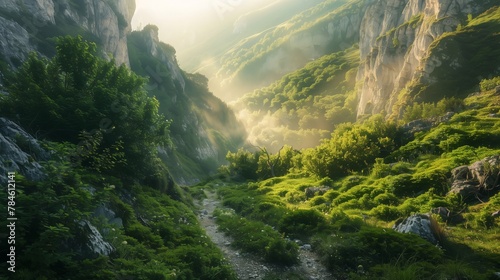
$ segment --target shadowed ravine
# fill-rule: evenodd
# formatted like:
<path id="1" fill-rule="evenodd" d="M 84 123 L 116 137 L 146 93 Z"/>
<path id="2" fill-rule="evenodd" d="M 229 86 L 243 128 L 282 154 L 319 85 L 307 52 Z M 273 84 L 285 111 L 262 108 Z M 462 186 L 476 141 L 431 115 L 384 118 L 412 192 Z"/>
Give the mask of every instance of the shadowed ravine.
<path id="1" fill-rule="evenodd" d="M 281 275 L 288 272 L 300 275 L 305 279 L 313 280 L 326 279 L 335 279 L 319 261 L 317 256 L 313 252 L 302 247 L 299 256 L 299 264 L 290 267 L 286 267 L 269 264 L 262 261 L 257 257 L 250 254 L 241 252 L 237 249 L 231 246 L 232 238 L 219 231 L 213 215 L 215 209 L 221 205 L 215 193 L 205 190 L 206 198 L 201 201 L 196 201 L 197 205 L 200 209 L 198 217 L 200 224 L 205 230 L 208 236 L 221 250 L 230 263 L 240 280 L 253 279 L 262 279 L 269 274 Z"/>

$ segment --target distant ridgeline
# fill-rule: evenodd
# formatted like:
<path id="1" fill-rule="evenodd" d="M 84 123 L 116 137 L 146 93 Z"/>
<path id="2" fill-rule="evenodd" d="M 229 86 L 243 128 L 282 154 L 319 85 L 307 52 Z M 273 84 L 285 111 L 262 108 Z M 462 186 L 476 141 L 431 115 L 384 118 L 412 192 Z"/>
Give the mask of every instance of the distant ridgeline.
<path id="1" fill-rule="evenodd" d="M 158 40 L 158 29 L 153 26 L 148 26 L 141 32 L 131 32 L 131 20 L 135 10 L 135 0 L 110 1 L 96 0 L 74 1 L 27 1 L 23 6 L 11 0 L 0 2 L 0 30 L 4 36 L 0 45 L 0 83 L 3 76 L 8 75 L 9 70 L 20 66 L 27 58 L 29 53 L 33 51 L 47 57 L 52 57 L 55 53 L 55 37 L 67 35 L 81 35 L 85 39 L 97 43 L 97 53 L 104 58 L 113 58 L 117 65 L 125 64 L 138 74 L 149 79 L 146 88 L 150 97 L 156 96 L 160 103 L 160 112 L 168 119 L 173 120 L 170 127 L 171 145 L 159 148 L 160 154 L 176 182 L 182 184 L 189 184 L 206 177 L 215 172 L 218 166 L 224 162 L 227 151 L 237 149 L 246 138 L 244 129 L 238 123 L 232 111 L 222 102 L 208 91 L 206 78 L 198 74 L 190 74 L 181 70 L 177 64 L 174 49 Z"/>

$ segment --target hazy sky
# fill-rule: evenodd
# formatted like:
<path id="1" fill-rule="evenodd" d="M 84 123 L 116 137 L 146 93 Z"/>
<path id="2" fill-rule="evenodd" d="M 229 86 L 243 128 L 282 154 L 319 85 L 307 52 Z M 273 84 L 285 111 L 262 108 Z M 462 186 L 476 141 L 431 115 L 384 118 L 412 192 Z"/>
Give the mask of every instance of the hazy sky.
<path id="1" fill-rule="evenodd" d="M 226 24 L 233 24 L 234 19 L 251 8 L 261 6 L 273 2 L 269 0 L 164 0 L 136 0 L 136 11 L 132 23 L 133 28 L 137 29 L 151 23 L 158 26 L 161 40 L 172 45 L 177 49 L 180 49 L 195 43 L 212 28 Z"/>

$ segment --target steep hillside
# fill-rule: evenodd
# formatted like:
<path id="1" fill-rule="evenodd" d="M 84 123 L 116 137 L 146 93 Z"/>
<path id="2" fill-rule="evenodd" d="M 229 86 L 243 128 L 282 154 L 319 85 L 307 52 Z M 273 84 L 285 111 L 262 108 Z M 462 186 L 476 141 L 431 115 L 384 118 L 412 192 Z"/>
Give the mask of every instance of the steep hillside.
<path id="1" fill-rule="evenodd" d="M 222 56 L 235 44 L 239 41 L 247 37 L 260 33 L 281 23 L 291 18 L 298 13 L 316 5 L 323 0 L 302 1 L 298 0 L 275 0 L 262 7 L 255 9 L 243 14 L 238 13 L 238 9 L 220 9 L 225 12 L 219 17 L 219 24 L 206 29 L 204 35 L 198 34 L 195 36 L 199 41 L 206 37 L 203 42 L 198 42 L 185 47 L 179 51 L 178 56 L 183 68 L 192 71 L 199 71 L 211 77 L 217 72 L 219 66 L 218 58 Z M 236 2 L 235 6 L 240 7 Z"/>
<path id="2" fill-rule="evenodd" d="M 17 1 L 1 1 L 0 6 L 0 32 L 4 39 L 0 44 L 0 85 L 2 81 L 2 76 L 9 75 L 9 70 L 20 66 L 32 50 L 46 57 L 52 57 L 55 53 L 55 39 L 59 36 L 80 34 L 84 39 L 96 42 L 99 55 L 108 59 L 113 58 L 117 65 L 125 64 L 144 77 L 149 77 L 149 84 L 146 88 L 151 96 L 156 96 L 160 103 L 161 112 L 172 121 L 171 132 L 174 146 L 161 148 L 162 156 L 170 169 L 173 177 L 179 183 L 186 184 L 203 178 L 214 172 L 223 161 L 227 150 L 234 150 L 242 143 L 245 133 L 225 104 L 208 91 L 206 77 L 186 73 L 179 68 L 175 56 L 175 50 L 158 40 L 157 30 L 149 28 L 145 32 L 130 35 L 131 29 L 130 23 L 135 7 L 135 1 L 129 0 L 113 1 L 109 0 L 59 1 L 46 0 L 42 1 L 27 0 L 21 4 Z"/>
<path id="3" fill-rule="evenodd" d="M 219 83 L 221 94 L 225 94 L 224 98 L 232 100 L 253 89 L 269 84 L 286 74 L 303 67 L 307 63 L 324 55 L 343 50 L 358 42 L 359 38 L 359 27 L 368 1 L 358 1 L 330 0 L 321 3 L 295 16 L 291 19 L 275 27 L 241 40 L 222 56 L 219 61 L 220 69 L 214 82 Z"/>
<path id="4" fill-rule="evenodd" d="M 277 148 L 290 143 L 297 147 L 311 147 L 341 122 L 353 121 L 352 114 L 361 119 L 380 113 L 395 119 L 402 119 L 406 107 L 414 102 L 437 102 L 444 98 L 462 98 L 476 89 L 481 79 L 498 75 L 500 64 L 498 52 L 499 40 L 498 8 L 493 1 L 478 2 L 474 1 L 351 1 L 327 1 L 268 32 L 243 41 L 224 57 L 227 62 L 220 71 L 230 84 L 239 79 L 248 85 L 247 89 L 254 85 L 266 83 L 284 74 L 279 82 L 247 94 L 235 103 L 250 132 L 250 140 L 257 144 Z M 327 60 L 328 55 L 317 58 L 322 52 L 334 57 L 339 54 L 338 49 L 348 51 L 354 44 L 357 51 L 357 57 L 352 56 L 348 63 L 344 60 Z M 328 79 L 332 82 L 319 88 L 312 81 L 322 78 Z M 314 60 L 302 68 L 306 49 Z M 291 76 L 300 77 L 300 83 L 289 80 Z M 339 95 L 351 92 L 348 99 Z M 328 69 L 344 69 L 334 73 Z M 319 90 L 322 95 L 328 98 L 318 98 Z M 291 100 L 309 100 L 299 103 Z M 310 40 L 297 40 L 309 36 Z M 336 8 L 335 4 L 344 4 Z M 294 68 L 300 68 L 289 74 Z"/>
<path id="5" fill-rule="evenodd" d="M 249 140 L 257 145 L 269 148 L 272 151 L 277 151 L 284 143 L 299 149 L 316 146 L 334 130 L 335 126 L 341 123 L 355 121 L 357 104 L 355 86 L 356 73 L 359 63 L 359 51 L 356 45 L 346 50 L 327 55 L 308 63 L 304 68 L 288 74 L 268 87 L 257 90 L 239 99 L 233 106 L 238 112 L 238 116 L 248 129 L 249 133 Z"/>
<path id="6" fill-rule="evenodd" d="M 45 55 L 50 56 L 54 55 L 54 37 L 71 34 L 79 34 L 98 43 L 101 55 L 106 56 L 110 55 L 116 60 L 117 64 L 128 64 L 127 35 L 131 29 L 130 22 L 135 10 L 135 0 L 121 0 L 117 1 L 105 0 L 90 0 L 76 1 L 72 0 L 56 1 L 51 0 L 35 1 L 29 0 L 23 1 L 8 0 L 0 2 L 0 29 L 4 38 L 0 46 L 0 53 L 8 64 L 12 66 L 19 66 L 24 60 L 29 52 L 35 50 Z"/>
<path id="7" fill-rule="evenodd" d="M 207 85 L 208 79 L 199 74 L 188 74 L 179 68 L 175 55 L 175 50 L 170 46 L 158 40 L 158 29 L 154 26 L 146 26 L 143 31 L 136 31 L 129 35 L 129 44 L 131 69 L 137 73 L 149 78 L 148 89 L 149 96 L 155 96 L 160 102 L 160 112 L 173 122 L 170 127 L 173 145 L 160 149 L 161 156 L 177 182 L 185 185 L 192 184 L 194 180 L 205 177 L 209 174 L 215 172 L 218 166 L 225 162 L 226 151 L 233 151 L 243 144 L 247 133 L 229 108 L 209 91 Z"/>
<path id="8" fill-rule="evenodd" d="M 225 168 L 227 178 L 204 184 L 199 188 L 216 190 L 220 196 L 224 207 L 220 210 L 217 222 L 223 230 L 238 240 L 236 246 L 257 256 L 268 256 L 257 244 L 272 244 L 280 242 L 280 234 L 296 242 L 302 250 L 312 250 L 337 279 L 497 279 L 500 269 L 500 247 L 498 241 L 500 221 L 500 76 L 480 83 L 481 92 L 476 92 L 463 100 L 454 114 L 444 104 L 416 103 L 406 110 L 409 122 L 401 125 L 386 120 L 379 114 L 365 120 L 339 126 L 328 140 L 313 148 L 298 151 L 288 146 L 271 155 L 264 149 L 255 152 L 242 150 L 228 155 L 229 165 Z M 296 252 L 292 249 L 282 250 L 282 260 Z M 266 225 L 271 225 L 275 232 L 270 232 Z M 253 232 L 248 228 L 259 228 Z"/>
<path id="9" fill-rule="evenodd" d="M 51 60 L 33 54 L 9 76 L 5 89 L 7 93 L 0 96 L 0 114 L 18 122 L 21 126 L 5 118 L 0 118 L 0 169 L 3 173 L 0 180 L 8 192 L 2 200 L 1 210 L 11 218 L 1 221 L 1 226 L 10 230 L 1 236 L 10 239 L 8 251 L 2 254 L 0 268 L 11 279 L 165 279 L 176 276 L 186 279 L 214 279 L 214 274 L 226 279 L 235 279 L 221 252 L 206 237 L 189 205 L 191 201 L 175 183 L 159 157 L 158 147 L 166 145 L 170 141 L 168 120 L 158 112 L 159 101 L 146 95 L 145 80 L 124 66 L 117 67 L 114 61 L 108 61 L 99 57 L 96 44 L 78 37 L 67 36 L 57 39 L 56 54 Z"/>

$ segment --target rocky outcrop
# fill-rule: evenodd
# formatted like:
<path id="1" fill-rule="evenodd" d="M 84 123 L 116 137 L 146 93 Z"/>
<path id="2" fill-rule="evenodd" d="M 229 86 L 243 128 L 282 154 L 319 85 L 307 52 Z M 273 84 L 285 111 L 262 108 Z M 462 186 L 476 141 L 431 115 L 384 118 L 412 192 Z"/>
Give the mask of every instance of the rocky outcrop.
<path id="1" fill-rule="evenodd" d="M 19 66 L 27 57 L 29 53 L 35 50 L 34 47 L 30 43 L 30 37 L 27 31 L 20 25 L 16 22 L 2 17 L 0 15 L 0 36 L 3 40 L 0 40 L 0 60 L 2 56 L 6 63 L 12 66 Z"/>
<path id="2" fill-rule="evenodd" d="M 0 2 L 0 10 L 4 10 L 10 14 L 30 15 L 32 17 L 29 20 L 33 25 L 38 26 L 43 25 L 48 23 L 55 24 L 55 17 L 56 7 L 55 3 L 51 0 L 4 0 Z M 29 21 L 27 19 L 23 21 Z"/>
<path id="3" fill-rule="evenodd" d="M 82 0 L 78 5 L 79 9 L 72 8 L 71 1 L 59 3 L 59 9 L 58 13 L 62 14 L 79 26 L 90 32 L 101 40 L 101 45 L 103 49 L 103 55 L 111 54 L 118 64 L 124 64 L 129 65 L 127 42 L 127 36 L 131 30 L 131 21 L 135 8 L 135 0 L 129 0 L 110 1 L 102 0 Z"/>
<path id="4" fill-rule="evenodd" d="M 26 58 L 28 53 L 35 50 L 45 54 L 43 50 L 39 49 L 38 42 L 46 40 L 45 33 L 56 35 L 69 35 L 63 31 L 67 28 L 72 30 L 76 27 L 96 37 L 102 50 L 102 55 L 109 58 L 113 57 L 118 65 L 123 64 L 129 65 L 127 42 L 127 36 L 131 30 L 131 20 L 135 10 L 135 0 L 81 0 L 77 1 L 71 0 L 56 1 L 52 0 L 7 0 L 0 3 L 0 31 L 3 39 L 0 43 L 0 54 L 6 62 L 15 67 Z M 10 16 L 1 16 L 5 14 Z"/>
<path id="5" fill-rule="evenodd" d="M 159 41 L 159 29 L 155 26 L 148 26 L 143 30 L 142 37 L 147 50 L 143 50 L 147 52 L 152 56 L 157 59 L 163 64 L 167 66 L 169 73 L 163 73 L 158 69 L 146 69 L 151 76 L 153 82 L 160 82 L 159 79 L 166 78 L 172 78 L 174 83 L 178 83 L 181 87 L 181 92 L 184 93 L 186 82 L 177 61 L 175 53 L 175 49 L 164 43 Z"/>
<path id="6" fill-rule="evenodd" d="M 449 122 L 455 114 L 454 112 L 447 112 L 445 115 L 437 117 L 432 118 L 422 119 L 415 120 L 405 124 L 401 128 L 404 139 L 413 139 L 415 133 L 420 132 L 427 132 L 432 128 L 442 123 Z"/>
<path id="7" fill-rule="evenodd" d="M 358 106 L 358 115 L 379 113 L 383 111 L 390 113 L 399 96 L 400 92 L 408 86 L 411 81 L 418 78 L 424 78 L 429 83 L 436 82 L 433 77 L 433 70 L 443 62 L 439 57 L 433 56 L 429 57 L 431 44 L 445 32 L 454 31 L 468 13 L 474 14 L 484 8 L 477 1 L 469 0 L 412 0 L 408 1 L 396 0 L 379 0 L 369 7 L 363 19 L 360 30 L 360 54 L 362 63 L 359 70 L 357 80 L 364 82 L 359 91 L 360 100 Z M 457 68 L 459 62 L 455 61 Z"/>
<path id="8" fill-rule="evenodd" d="M 474 163 L 468 166 L 461 166 L 453 169 L 451 179 L 452 183 L 449 194 L 457 194 L 466 199 L 479 196 L 486 191 L 492 191 L 498 189 L 500 186 L 500 156 L 490 156 Z"/>
<path id="9" fill-rule="evenodd" d="M 228 150 L 235 150 L 228 143 L 239 145 L 243 142 L 244 132 L 233 113 L 224 103 L 208 91 L 206 78 L 198 74 L 189 74 L 182 71 L 177 62 L 175 49 L 169 45 L 159 41 L 157 26 L 148 25 L 141 31 L 133 32 L 129 39 L 132 61 L 133 59 L 132 70 L 149 76 L 149 83 L 146 88 L 161 101 L 160 111 L 168 119 L 173 120 L 170 127 L 172 146 L 158 148 L 160 157 L 167 166 L 175 182 L 181 185 L 190 185 L 215 172 L 217 167 L 225 162 L 225 156 Z M 134 56 L 140 51 L 140 56 Z M 144 61 L 136 62 L 146 57 Z"/>
<path id="10" fill-rule="evenodd" d="M 23 129 L 13 122 L 4 118 L 0 118 L 0 170 L 1 174 L 6 174 L 9 172 L 18 172 L 30 180 L 37 181 L 44 178 L 43 167 L 37 162 L 40 161 L 47 160 L 51 155 L 43 149 L 35 138 L 23 130 Z M 6 177 L 3 175 L 0 178 L 0 184 L 5 185 L 7 181 Z"/>
<path id="11" fill-rule="evenodd" d="M 398 223 L 394 225 L 393 229 L 398 232 L 403 233 L 410 233 L 418 235 L 425 239 L 433 244 L 437 244 L 438 240 L 433 231 L 431 219 L 430 215 L 421 214 L 417 214 L 409 217 Z"/>
<path id="12" fill-rule="evenodd" d="M 83 253 L 90 256 L 88 257 L 93 257 L 101 255 L 105 255 L 107 256 L 114 251 L 113 247 L 109 242 L 105 241 L 99 230 L 88 221 L 84 220 L 79 223 L 82 230 L 86 235 L 87 239 L 87 243 L 85 245 L 83 249 Z"/>

